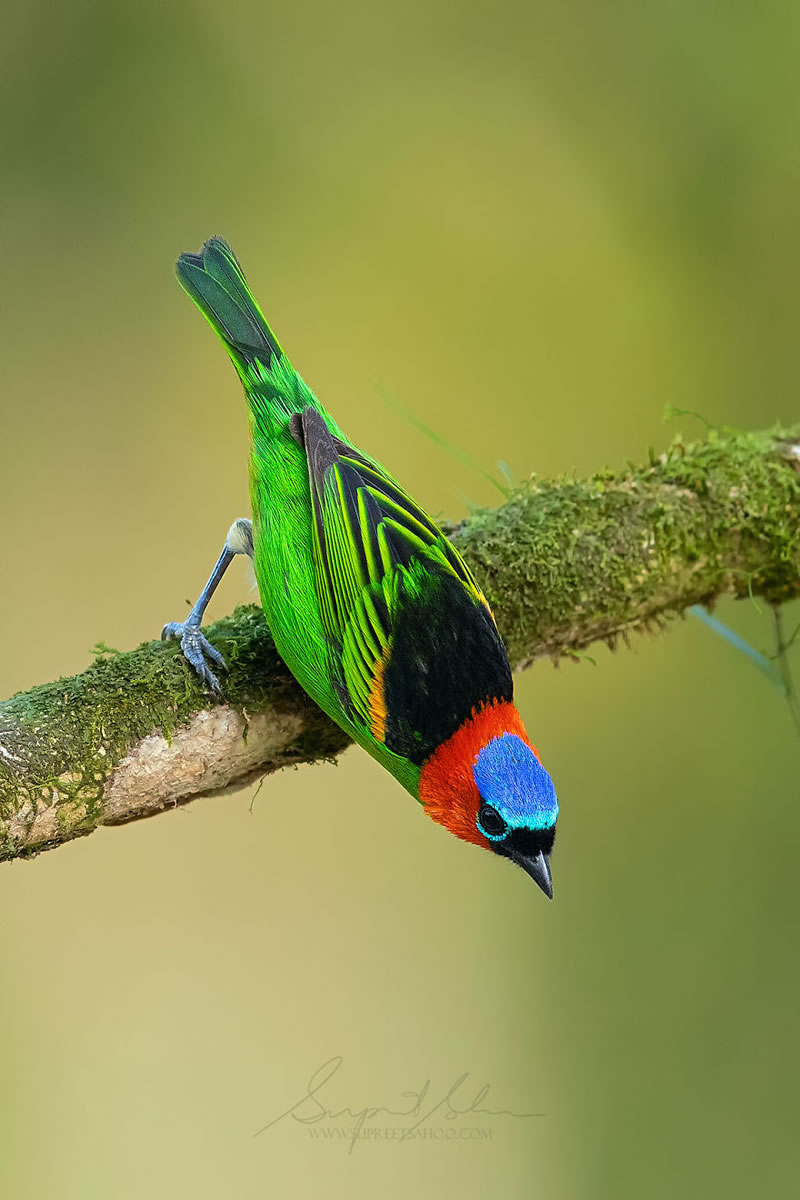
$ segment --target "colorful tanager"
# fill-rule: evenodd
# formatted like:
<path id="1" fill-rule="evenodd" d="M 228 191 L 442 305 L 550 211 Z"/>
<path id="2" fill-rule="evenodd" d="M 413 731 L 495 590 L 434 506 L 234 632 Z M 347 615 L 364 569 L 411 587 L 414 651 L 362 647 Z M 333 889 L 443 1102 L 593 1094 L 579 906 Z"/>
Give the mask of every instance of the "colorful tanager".
<path id="1" fill-rule="evenodd" d="M 529 740 L 514 701 L 511 668 L 491 611 L 466 562 L 435 523 L 376 460 L 354 447 L 293 368 L 250 291 L 238 261 L 225 241 L 214 237 L 196 254 L 181 254 L 176 267 L 180 283 L 222 339 L 243 384 L 249 410 L 251 518 L 234 521 L 210 579 L 185 622 L 165 625 L 162 637 L 178 637 L 189 663 L 216 693 L 225 661 L 200 631 L 204 609 L 234 555 L 251 555 L 267 622 L 280 655 L 310 697 L 420 801 L 426 814 L 460 838 L 517 862 L 552 898 L 551 857 L 558 807 L 553 783 Z"/>

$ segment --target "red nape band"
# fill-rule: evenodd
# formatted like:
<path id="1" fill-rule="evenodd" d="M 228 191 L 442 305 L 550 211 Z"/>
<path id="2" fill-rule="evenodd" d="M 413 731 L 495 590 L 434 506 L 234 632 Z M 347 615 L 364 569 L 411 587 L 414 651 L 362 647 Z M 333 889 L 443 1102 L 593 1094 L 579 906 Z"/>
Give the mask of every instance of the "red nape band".
<path id="1" fill-rule="evenodd" d="M 495 702 L 472 714 L 447 741 L 440 746 L 422 767 L 419 783 L 419 796 L 429 816 L 460 838 L 488 849 L 491 844 L 477 829 L 475 820 L 482 801 L 471 770 L 480 750 L 495 738 L 506 733 L 515 734 L 531 748 L 538 758 L 538 751 L 531 745 L 519 713 L 512 702 Z"/>

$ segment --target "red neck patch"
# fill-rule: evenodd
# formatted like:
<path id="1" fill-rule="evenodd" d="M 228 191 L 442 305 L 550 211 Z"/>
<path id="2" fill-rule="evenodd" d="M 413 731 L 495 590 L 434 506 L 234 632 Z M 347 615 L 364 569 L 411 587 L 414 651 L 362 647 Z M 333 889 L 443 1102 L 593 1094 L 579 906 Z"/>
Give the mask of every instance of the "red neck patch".
<path id="1" fill-rule="evenodd" d="M 506 733 L 515 734 L 530 747 L 539 758 L 536 748 L 531 745 L 520 716 L 514 704 L 509 702 L 493 702 L 467 719 L 452 736 L 435 751 L 422 767 L 419 782 L 419 796 L 429 816 L 460 838 L 488 849 L 492 845 L 476 828 L 476 817 L 482 801 L 474 778 L 472 769 L 480 750 L 494 738 Z"/>

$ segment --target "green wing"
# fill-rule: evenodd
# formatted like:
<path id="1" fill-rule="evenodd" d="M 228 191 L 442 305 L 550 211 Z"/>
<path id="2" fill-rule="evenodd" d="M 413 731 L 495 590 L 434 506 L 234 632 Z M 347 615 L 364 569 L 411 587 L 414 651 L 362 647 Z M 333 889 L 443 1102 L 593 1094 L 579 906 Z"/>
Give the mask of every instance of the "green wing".
<path id="1" fill-rule="evenodd" d="M 293 432 L 306 450 L 313 515 L 312 541 L 316 584 L 322 619 L 339 675 L 332 680 L 347 715 L 367 726 L 375 739 L 384 743 L 386 714 L 383 693 L 383 671 L 391 656 L 393 621 L 400 593 L 421 568 L 438 569 L 455 575 L 476 600 L 489 608 L 466 563 L 432 520 L 387 474 L 349 445 L 332 436 L 319 411 L 309 407 L 294 421 Z"/>

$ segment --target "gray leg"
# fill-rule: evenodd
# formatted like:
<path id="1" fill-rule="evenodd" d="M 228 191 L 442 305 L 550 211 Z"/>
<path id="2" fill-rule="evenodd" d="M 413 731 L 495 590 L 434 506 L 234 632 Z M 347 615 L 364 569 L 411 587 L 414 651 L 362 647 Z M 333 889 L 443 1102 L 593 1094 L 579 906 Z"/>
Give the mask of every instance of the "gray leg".
<path id="1" fill-rule="evenodd" d="M 208 664 L 207 659 L 219 669 L 226 670 L 226 665 L 222 656 L 201 633 L 201 624 L 205 610 L 216 588 L 234 557 L 239 554 L 253 555 L 252 521 L 243 518 L 235 521 L 229 529 L 223 550 L 201 594 L 184 622 L 171 622 L 162 627 L 161 640 L 180 638 L 183 654 L 200 677 L 207 682 L 214 692 L 220 694 L 219 680 Z"/>

